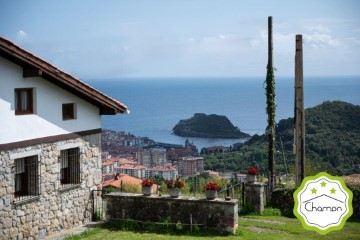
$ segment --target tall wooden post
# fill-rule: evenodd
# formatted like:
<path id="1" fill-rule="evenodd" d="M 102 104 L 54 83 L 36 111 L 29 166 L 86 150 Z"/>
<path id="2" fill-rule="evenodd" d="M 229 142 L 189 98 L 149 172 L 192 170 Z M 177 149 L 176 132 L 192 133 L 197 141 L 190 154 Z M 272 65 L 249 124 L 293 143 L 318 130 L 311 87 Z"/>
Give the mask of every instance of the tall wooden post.
<path id="1" fill-rule="evenodd" d="M 272 18 L 270 15 L 268 18 L 268 55 L 267 76 L 266 81 L 267 85 L 266 88 L 267 102 L 268 124 L 267 130 L 268 140 L 268 176 L 268 182 L 269 192 L 272 193 L 274 189 L 275 179 L 275 107 L 275 86 L 273 62 L 273 45 L 272 22 Z"/>
<path id="2" fill-rule="evenodd" d="M 295 65 L 295 105 L 294 114 L 295 112 L 294 120 L 295 124 L 294 137 L 295 142 L 294 145 L 294 152 L 296 155 L 295 160 L 296 182 L 296 186 L 300 186 L 302 181 L 305 177 L 305 118 L 304 103 L 303 80 L 303 60 L 302 39 L 302 35 L 296 35 L 296 42 Z"/>

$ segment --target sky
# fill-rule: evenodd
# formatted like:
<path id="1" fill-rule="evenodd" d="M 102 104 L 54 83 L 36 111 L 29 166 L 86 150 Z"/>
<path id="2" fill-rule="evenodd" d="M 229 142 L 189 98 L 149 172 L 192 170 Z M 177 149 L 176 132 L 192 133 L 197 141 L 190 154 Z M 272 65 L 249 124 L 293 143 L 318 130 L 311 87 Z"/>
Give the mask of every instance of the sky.
<path id="1" fill-rule="evenodd" d="M 96 79 L 194 77 L 232 77 L 265 76 L 267 60 L 267 26 L 268 16 L 273 16 L 274 58 L 275 76 L 294 76 L 295 40 L 296 33 L 303 35 L 304 76 L 321 76 L 360 75 L 360 0 L 304 0 L 300 1 L 282 0 L 269 1 L 265 0 L 175 0 L 171 1 L 121 0 L 117 1 L 71 0 L 31 0 L 27 1 L 13 0 L 0 0 L 0 35 L 65 71 L 82 79 Z"/>

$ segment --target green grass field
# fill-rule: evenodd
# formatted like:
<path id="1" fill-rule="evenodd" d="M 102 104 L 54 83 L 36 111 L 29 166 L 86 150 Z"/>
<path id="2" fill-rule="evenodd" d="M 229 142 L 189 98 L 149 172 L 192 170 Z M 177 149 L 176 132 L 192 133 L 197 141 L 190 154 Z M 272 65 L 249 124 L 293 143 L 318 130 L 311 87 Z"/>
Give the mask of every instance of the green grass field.
<path id="1" fill-rule="evenodd" d="M 346 223 L 343 229 L 331 232 L 326 235 L 321 235 L 313 231 L 308 231 L 304 229 L 296 218 L 289 218 L 281 216 L 268 216 L 248 215 L 239 218 L 239 228 L 235 235 L 222 236 L 207 232 L 198 231 L 191 234 L 186 231 L 178 232 L 174 229 L 170 230 L 148 229 L 142 229 L 138 227 L 128 226 L 117 227 L 114 223 L 106 223 L 93 229 L 85 231 L 81 234 L 71 236 L 66 238 L 67 240 L 84 239 L 97 239 L 101 240 L 108 239 L 129 239 L 134 240 L 141 239 L 175 239 L 199 239 L 203 240 L 208 239 L 224 239 L 228 240 L 237 239 L 274 239 L 278 240 L 283 239 L 329 239 L 333 240 L 338 239 L 360 239 L 360 221 L 351 220 Z"/>

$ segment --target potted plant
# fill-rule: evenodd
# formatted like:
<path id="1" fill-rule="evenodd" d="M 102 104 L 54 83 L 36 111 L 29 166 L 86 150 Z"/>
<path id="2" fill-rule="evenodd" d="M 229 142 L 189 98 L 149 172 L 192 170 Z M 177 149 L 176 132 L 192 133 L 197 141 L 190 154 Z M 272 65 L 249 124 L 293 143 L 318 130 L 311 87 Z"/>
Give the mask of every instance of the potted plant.
<path id="1" fill-rule="evenodd" d="M 175 179 L 171 179 L 167 181 L 167 188 L 169 189 L 170 195 L 171 197 L 176 198 L 181 194 L 181 188 L 185 186 L 185 183 L 181 181 L 180 177 Z"/>
<path id="2" fill-rule="evenodd" d="M 207 199 L 211 200 L 216 198 L 217 196 L 217 191 L 219 188 L 219 187 L 216 182 L 210 182 L 205 185 L 205 191 L 206 189 L 205 194 Z"/>
<path id="3" fill-rule="evenodd" d="M 251 183 L 256 182 L 256 176 L 259 172 L 259 170 L 255 167 L 251 167 L 247 170 L 247 174 L 246 179 L 248 183 Z"/>
<path id="4" fill-rule="evenodd" d="M 142 192 L 144 196 L 150 196 L 152 193 L 152 185 L 154 184 L 154 180 L 151 178 L 145 178 L 147 179 L 143 179 L 141 184 L 142 186 Z"/>

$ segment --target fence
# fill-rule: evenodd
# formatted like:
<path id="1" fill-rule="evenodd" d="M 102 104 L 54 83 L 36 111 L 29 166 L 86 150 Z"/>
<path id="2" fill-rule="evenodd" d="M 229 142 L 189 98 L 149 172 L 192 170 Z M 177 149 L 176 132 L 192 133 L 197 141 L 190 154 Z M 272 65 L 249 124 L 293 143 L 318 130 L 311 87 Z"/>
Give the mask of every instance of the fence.
<path id="1" fill-rule="evenodd" d="M 239 182 L 241 183 L 236 183 L 233 185 L 228 185 L 226 189 L 221 189 L 223 190 L 218 191 L 218 198 L 233 199 L 237 199 L 239 203 L 239 206 L 243 207 L 245 203 L 245 183 L 243 182 Z"/>

